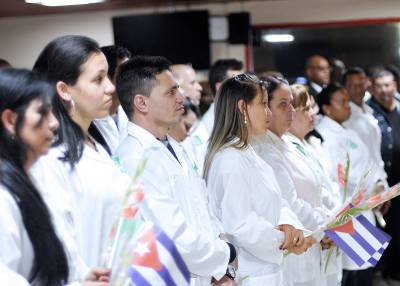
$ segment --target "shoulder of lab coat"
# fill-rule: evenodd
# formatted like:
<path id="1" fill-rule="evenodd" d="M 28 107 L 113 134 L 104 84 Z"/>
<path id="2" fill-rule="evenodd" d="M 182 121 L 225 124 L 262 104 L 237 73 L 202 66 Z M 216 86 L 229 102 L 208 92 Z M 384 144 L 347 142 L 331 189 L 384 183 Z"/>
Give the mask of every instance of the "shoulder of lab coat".
<path id="1" fill-rule="evenodd" d="M 205 113 L 202 118 L 202 121 L 207 131 L 209 136 L 210 136 L 213 128 L 214 122 L 214 118 L 215 106 L 214 102 L 213 102 Z"/>
<path id="2" fill-rule="evenodd" d="M 225 273 L 229 260 L 229 248 L 225 242 L 200 232 L 193 226 L 188 224 L 180 207 L 176 194 L 180 192 L 183 200 L 187 194 L 183 193 L 187 190 L 177 190 L 174 179 L 180 176 L 185 176 L 180 165 L 170 153 L 167 148 L 152 135 L 141 127 L 130 122 L 128 128 L 128 136 L 117 150 L 116 154 L 119 158 L 123 167 L 131 174 L 135 172 L 137 167 L 141 160 L 146 159 L 146 166 L 140 178 L 144 185 L 145 199 L 141 209 L 144 217 L 159 225 L 175 243 L 180 253 L 187 264 L 189 271 L 195 275 L 206 277 L 214 277 L 219 280 Z"/>

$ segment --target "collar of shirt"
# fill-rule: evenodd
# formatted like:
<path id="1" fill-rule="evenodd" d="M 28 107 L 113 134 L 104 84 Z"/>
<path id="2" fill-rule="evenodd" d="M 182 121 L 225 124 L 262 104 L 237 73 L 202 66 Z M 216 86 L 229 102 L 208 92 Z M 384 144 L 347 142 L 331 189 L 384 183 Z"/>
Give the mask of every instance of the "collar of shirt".
<path id="1" fill-rule="evenodd" d="M 279 148 L 281 150 L 287 150 L 289 146 L 283 139 L 279 137 L 274 133 L 271 131 L 269 129 L 265 136 L 265 143 L 270 144 L 272 144 Z"/>
<path id="2" fill-rule="evenodd" d="M 318 93 L 320 93 L 322 91 L 323 87 L 315 83 L 310 81 L 310 86 Z"/>
<path id="3" fill-rule="evenodd" d="M 157 140 L 157 138 L 152 134 L 148 131 L 142 127 L 130 121 L 129 120 L 127 128 L 129 137 L 130 136 L 140 138 L 140 141 L 146 145 L 151 145 L 155 144 L 159 146 L 159 144 L 163 144 L 161 141 Z"/>
<path id="4" fill-rule="evenodd" d="M 341 132 L 345 130 L 343 126 L 330 118 L 327 116 L 323 116 L 321 120 L 318 125 L 318 129 L 320 130 L 324 130 L 327 129 L 333 132 Z"/>

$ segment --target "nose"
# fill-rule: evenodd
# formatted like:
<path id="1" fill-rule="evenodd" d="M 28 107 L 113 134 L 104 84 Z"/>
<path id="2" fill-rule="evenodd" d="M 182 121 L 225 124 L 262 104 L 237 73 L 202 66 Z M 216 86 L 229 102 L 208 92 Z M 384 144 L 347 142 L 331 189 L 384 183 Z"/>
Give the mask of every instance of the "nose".
<path id="1" fill-rule="evenodd" d="M 106 78 L 105 81 L 106 79 L 105 93 L 108 94 L 112 94 L 114 93 L 116 88 L 115 87 L 111 81 L 107 76 Z"/>
<path id="2" fill-rule="evenodd" d="M 201 92 L 203 89 L 201 85 L 197 82 L 195 83 L 196 89 L 197 90 Z"/>
<path id="3" fill-rule="evenodd" d="M 181 88 L 178 88 L 177 91 L 177 102 L 181 104 L 183 104 L 185 98 L 184 96 Z"/>
<path id="4" fill-rule="evenodd" d="M 54 132 L 58 129 L 59 125 L 59 123 L 57 119 L 54 115 L 53 112 L 50 112 L 49 115 L 49 127 L 52 132 Z"/>

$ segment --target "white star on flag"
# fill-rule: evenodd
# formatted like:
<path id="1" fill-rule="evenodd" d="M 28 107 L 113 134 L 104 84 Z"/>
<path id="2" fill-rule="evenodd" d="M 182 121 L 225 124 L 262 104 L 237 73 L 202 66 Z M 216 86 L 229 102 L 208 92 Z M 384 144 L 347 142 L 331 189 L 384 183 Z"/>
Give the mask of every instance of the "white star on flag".
<path id="1" fill-rule="evenodd" d="M 137 247 L 134 252 L 138 253 L 140 256 L 144 256 L 145 254 L 150 252 L 149 248 L 148 247 L 148 243 L 146 242 L 144 243 L 138 243 Z"/>

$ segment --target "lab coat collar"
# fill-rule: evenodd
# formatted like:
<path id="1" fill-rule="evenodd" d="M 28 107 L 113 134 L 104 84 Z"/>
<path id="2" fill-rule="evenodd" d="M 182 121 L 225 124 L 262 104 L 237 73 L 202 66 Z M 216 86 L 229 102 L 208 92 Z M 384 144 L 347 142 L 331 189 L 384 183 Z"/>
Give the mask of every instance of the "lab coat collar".
<path id="1" fill-rule="evenodd" d="M 155 136 L 148 131 L 142 127 L 130 121 L 129 121 L 127 126 L 128 136 L 130 136 L 140 138 L 140 141 L 145 145 L 162 144 Z"/>
<path id="2" fill-rule="evenodd" d="M 285 141 L 274 133 L 272 131 L 268 130 L 264 138 L 265 138 L 265 143 L 270 144 L 271 144 L 277 147 L 281 150 L 287 150 L 288 148 L 288 146 Z"/>
<path id="3" fill-rule="evenodd" d="M 323 116 L 319 123 L 319 126 L 320 130 L 324 130 L 327 129 L 333 132 L 342 132 L 344 129 L 344 127 L 340 124 L 330 118 L 326 116 Z"/>
<path id="4" fill-rule="evenodd" d="M 358 115 L 366 113 L 372 114 L 373 112 L 372 108 L 363 102 L 361 107 L 352 102 L 350 102 L 351 113 L 355 115 Z"/>

